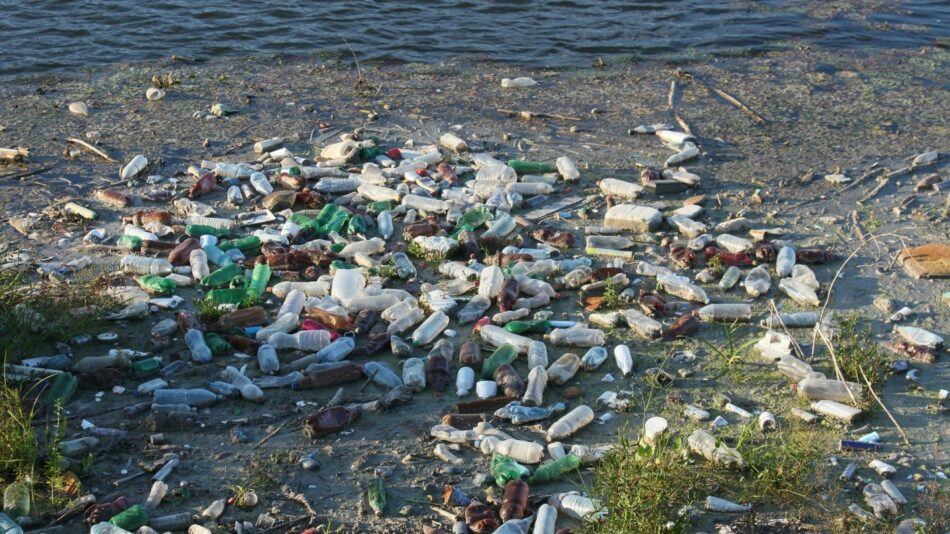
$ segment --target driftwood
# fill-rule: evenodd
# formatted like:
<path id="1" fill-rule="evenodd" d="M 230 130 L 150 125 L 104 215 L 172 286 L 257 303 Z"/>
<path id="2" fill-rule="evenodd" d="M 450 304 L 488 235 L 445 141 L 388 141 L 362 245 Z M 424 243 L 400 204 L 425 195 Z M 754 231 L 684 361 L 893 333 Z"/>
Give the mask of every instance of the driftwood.
<path id="1" fill-rule="evenodd" d="M 751 117 L 755 123 L 762 124 L 762 125 L 766 124 L 766 120 L 759 115 L 747 106 L 738 100 L 736 98 L 721 90 L 716 88 L 711 88 L 711 90 L 721 97 L 726 100 Z"/>
<path id="2" fill-rule="evenodd" d="M 17 147 L 15 148 L 0 148 L 0 160 L 17 161 L 15 162 L 24 161 L 29 155 L 29 148 Z"/>
<path id="3" fill-rule="evenodd" d="M 115 163 L 120 163 L 113 158 L 103 151 L 84 141 L 80 139 L 74 138 L 68 138 L 65 140 L 69 143 L 75 144 L 84 149 L 110 162 Z"/>

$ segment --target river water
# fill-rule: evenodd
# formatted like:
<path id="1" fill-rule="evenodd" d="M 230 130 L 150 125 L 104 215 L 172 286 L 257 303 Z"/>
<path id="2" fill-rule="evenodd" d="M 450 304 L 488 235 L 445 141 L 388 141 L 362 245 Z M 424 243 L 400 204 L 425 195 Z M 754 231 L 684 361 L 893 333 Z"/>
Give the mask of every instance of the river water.
<path id="1" fill-rule="evenodd" d="M 511 62 L 526 65 L 588 65 L 598 57 L 615 60 L 691 58 L 755 53 L 802 45 L 830 46 L 843 49 L 874 47 L 903 48 L 947 44 L 950 34 L 950 3 L 940 0 L 886 1 L 859 0 L 835 7 L 824 2 L 731 1 L 527 0 L 481 0 L 409 2 L 402 0 L 333 1 L 189 0 L 0 0 L 0 77 L 56 73 L 96 65 L 161 58 L 174 54 L 204 59 L 278 53 L 294 55 L 325 54 L 333 58 L 348 52 L 347 41 L 360 60 L 430 62 L 461 58 Z"/>

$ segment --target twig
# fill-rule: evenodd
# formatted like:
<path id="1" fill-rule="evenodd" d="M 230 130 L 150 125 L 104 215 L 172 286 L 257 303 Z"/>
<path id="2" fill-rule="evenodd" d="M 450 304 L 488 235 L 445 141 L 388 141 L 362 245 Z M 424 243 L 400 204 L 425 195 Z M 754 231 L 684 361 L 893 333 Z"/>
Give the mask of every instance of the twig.
<path id="1" fill-rule="evenodd" d="M 252 450 L 260 448 L 262 445 L 278 433 L 288 422 L 285 421 L 263 438 L 254 446 L 253 445 Z"/>
<path id="2" fill-rule="evenodd" d="M 68 138 L 65 140 L 69 143 L 75 144 L 110 162 L 115 163 L 120 163 L 114 159 L 106 153 L 87 142 L 80 139 L 74 138 Z"/>
<path id="3" fill-rule="evenodd" d="M 804 361 L 806 360 L 804 353 L 798 343 L 790 332 L 782 319 L 773 299 L 769 299 L 770 312 L 776 319 L 781 326 L 784 332 L 789 338 L 791 340 L 792 346 L 799 358 Z"/>
<path id="4" fill-rule="evenodd" d="M 885 175 L 879 182 L 877 186 L 871 191 L 866 195 L 857 201 L 858 204 L 862 204 L 877 195 L 881 190 L 888 185 L 890 180 L 889 175 Z"/>
<path id="5" fill-rule="evenodd" d="M 499 108 L 498 107 L 497 111 L 508 116 L 517 116 L 525 120 L 530 120 L 534 118 L 549 118 L 568 121 L 581 121 L 582 119 L 578 117 L 568 116 L 556 113 L 546 113 L 526 111 L 517 111 Z"/>
<path id="6" fill-rule="evenodd" d="M 838 192 L 842 193 L 854 188 L 872 176 L 880 170 L 877 166 L 877 163 L 874 163 L 871 168 L 860 177 L 855 180 L 851 183 L 847 185 Z"/>
<path id="7" fill-rule="evenodd" d="M 762 125 L 766 124 L 766 120 L 760 116 L 746 105 L 727 93 L 717 88 L 711 88 L 715 93 L 732 104 L 752 118 L 754 122 Z"/>
<path id="8" fill-rule="evenodd" d="M 690 127 L 686 121 L 682 118 L 678 112 L 674 112 L 674 118 L 679 125 L 684 131 L 688 135 L 694 135 Z"/>
<path id="9" fill-rule="evenodd" d="M 281 493 L 290 500 L 301 504 L 307 511 L 312 518 L 318 515 L 317 513 L 310 503 L 306 496 L 301 493 L 296 492 L 292 490 L 289 485 L 283 485 L 281 488 Z"/>
<path id="10" fill-rule="evenodd" d="M 371 383 L 378 371 L 378 369 L 374 369 L 373 371 L 367 379 L 361 386 L 358 391 L 362 393 L 366 387 L 367 386 Z"/>
<path id="11" fill-rule="evenodd" d="M 675 113 L 675 104 L 677 89 L 677 85 L 675 80 L 671 80 L 669 92 L 668 97 L 668 102 L 669 110 Z"/>
<path id="12" fill-rule="evenodd" d="M 894 425 L 901 434 L 906 445 L 911 446 L 908 436 L 876 393 L 871 386 L 870 382 L 860 365 L 858 368 L 871 394 L 884 411 Z"/>
<path id="13" fill-rule="evenodd" d="M 857 210 L 852 210 L 851 214 L 851 218 L 854 231 L 862 244 L 866 242 L 865 236 L 861 228 L 858 217 L 859 215 Z"/>
<path id="14" fill-rule="evenodd" d="M 0 176 L 0 178 L 8 178 L 17 180 L 45 172 L 54 168 L 55 165 L 48 165 L 50 166 L 43 167 L 29 171 L 19 173 Z"/>

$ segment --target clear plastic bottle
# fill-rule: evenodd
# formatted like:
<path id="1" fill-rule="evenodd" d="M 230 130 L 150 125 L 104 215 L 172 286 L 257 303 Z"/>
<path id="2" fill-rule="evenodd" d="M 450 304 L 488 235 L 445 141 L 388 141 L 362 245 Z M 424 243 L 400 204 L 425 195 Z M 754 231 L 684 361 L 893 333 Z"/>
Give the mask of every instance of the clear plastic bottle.
<path id="1" fill-rule="evenodd" d="M 581 361 L 582 368 L 587 371 L 592 371 L 597 369 L 605 362 L 609 355 L 607 350 L 604 347 L 596 346 L 590 348 L 582 358 Z"/>
<path id="2" fill-rule="evenodd" d="M 542 459 L 544 455 L 544 446 L 535 442 L 515 439 L 506 439 L 496 442 L 491 452 L 505 455 L 521 463 L 534 464 L 539 463 Z"/>
<path id="3" fill-rule="evenodd" d="M 779 281 L 778 288 L 793 300 L 799 304 L 811 306 L 820 306 L 820 301 L 815 290 L 793 278 L 784 278 Z"/>
<path id="4" fill-rule="evenodd" d="M 533 340 L 524 336 L 511 333 L 500 327 L 493 325 L 484 325 L 479 330 L 480 337 L 485 342 L 497 347 L 507 343 L 515 346 L 520 353 L 527 353 L 528 348 Z"/>
<path id="5" fill-rule="evenodd" d="M 254 170 L 249 167 L 244 165 L 219 162 L 202 162 L 202 168 L 211 168 L 215 175 L 222 178 L 249 178 Z"/>
<path id="6" fill-rule="evenodd" d="M 764 265 L 760 265 L 749 272 L 744 281 L 744 286 L 748 294 L 753 297 L 757 297 L 768 292 L 771 286 L 771 279 Z"/>
<path id="7" fill-rule="evenodd" d="M 125 272 L 131 274 L 137 274 L 166 275 L 171 273 L 173 268 L 172 264 L 163 259 L 139 256 L 126 255 L 120 261 L 120 268 Z"/>
<path id="8" fill-rule="evenodd" d="M 409 194 L 402 198 L 401 204 L 407 208 L 415 209 L 421 211 L 433 213 L 445 213 L 450 209 L 450 204 L 445 201 L 413 194 Z"/>
<path id="9" fill-rule="evenodd" d="M 400 317 L 391 322 L 387 328 L 387 333 L 399 335 L 424 319 L 425 315 L 421 309 L 417 307 L 414 307 Z"/>
<path id="10" fill-rule="evenodd" d="M 552 506 L 546 503 L 538 508 L 533 529 L 531 534 L 554 534 L 557 518 L 557 510 Z"/>
<path id="11" fill-rule="evenodd" d="M 351 336 L 342 336 L 317 352 L 316 356 L 316 360 L 323 363 L 341 361 L 355 349 L 355 338 Z"/>
<path id="12" fill-rule="evenodd" d="M 727 234 L 721 234 L 715 237 L 715 243 L 721 248 L 732 253 L 747 253 L 753 251 L 753 243 L 747 239 Z"/>
<path id="13" fill-rule="evenodd" d="M 219 267 L 223 267 L 232 263 L 233 262 L 226 253 L 215 245 L 211 244 L 205 245 L 202 248 L 206 255 L 207 261 L 216 265 Z"/>
<path id="14" fill-rule="evenodd" d="M 389 210 L 383 210 L 377 217 L 377 228 L 382 239 L 387 240 L 393 235 L 394 229 L 392 216 Z"/>
<path id="15" fill-rule="evenodd" d="M 393 255 L 392 260 L 396 269 L 397 276 L 401 279 L 407 279 L 414 278 L 417 274 L 414 264 L 412 262 L 404 252 L 398 252 Z"/>
<path id="16" fill-rule="evenodd" d="M 271 194 L 274 190 L 272 185 L 269 181 L 264 173 L 260 172 L 255 172 L 250 175 L 250 185 L 260 194 L 265 196 Z"/>
<path id="17" fill-rule="evenodd" d="M 614 349 L 614 355 L 617 366 L 622 376 L 627 377 L 632 372 L 633 366 L 633 360 L 631 352 L 628 346 L 624 344 L 619 344 Z"/>
<path id="18" fill-rule="evenodd" d="M 459 324 L 462 325 L 473 322 L 480 318 L 484 312 L 488 310 L 491 306 L 491 300 L 481 295 L 476 295 L 458 312 L 457 317 Z"/>
<path id="19" fill-rule="evenodd" d="M 456 386 L 456 393 L 460 398 L 468 395 L 474 386 L 475 378 L 475 371 L 470 367 L 462 367 L 457 371 Z"/>
<path id="20" fill-rule="evenodd" d="M 544 294 L 551 298 L 555 298 L 557 293 L 552 286 L 543 280 L 540 280 L 523 275 L 519 275 L 515 277 L 519 284 L 519 289 L 522 293 L 533 296 Z"/>
<path id="21" fill-rule="evenodd" d="M 574 377 L 581 365 L 581 360 L 575 353 L 565 353 L 547 368 L 548 382 L 555 385 L 562 385 Z"/>
<path id="22" fill-rule="evenodd" d="M 575 289 L 586 283 L 590 278 L 592 270 L 589 266 L 581 266 L 565 274 L 560 280 L 562 285 L 568 288 Z"/>
<path id="23" fill-rule="evenodd" d="M 371 379 L 374 383 L 385 388 L 390 389 L 401 386 L 402 382 L 400 378 L 394 371 L 384 364 L 375 361 L 371 361 L 364 364 L 363 369 L 364 375 Z"/>
<path id="24" fill-rule="evenodd" d="M 402 383 L 409 388 L 412 392 L 417 393 L 423 391 L 426 386 L 426 381 L 425 364 L 421 358 L 408 358 L 402 364 Z"/>
<path id="25" fill-rule="evenodd" d="M 126 225 L 123 230 L 123 235 L 137 238 L 144 241 L 159 241 L 159 237 L 155 234 L 133 225 Z"/>
<path id="26" fill-rule="evenodd" d="M 781 247 L 776 258 L 776 263 L 775 267 L 777 276 L 780 278 L 784 278 L 791 275 L 796 263 L 796 250 L 792 247 L 787 245 Z"/>
<path id="27" fill-rule="evenodd" d="M 722 321 L 747 321 L 751 320 L 752 311 L 750 304 L 740 303 L 718 303 L 706 305 L 698 310 L 700 319 L 707 322 Z"/>
<path id="28" fill-rule="evenodd" d="M 482 235 L 482 237 L 503 237 L 515 230 L 516 224 L 515 220 L 511 215 L 504 213 L 499 216 L 491 223 L 486 231 Z"/>
<path id="29" fill-rule="evenodd" d="M 206 343 L 202 331 L 195 329 L 189 329 L 184 336 L 184 340 L 190 351 L 193 360 L 199 363 L 206 363 L 212 360 L 212 352 Z"/>
<path id="30" fill-rule="evenodd" d="M 727 291 L 734 287 L 741 277 L 741 270 L 736 266 L 729 266 L 718 283 L 719 288 L 725 291 Z"/>
<path id="31" fill-rule="evenodd" d="M 276 333 L 286 333 L 298 326 L 300 318 L 289 313 L 277 318 L 275 322 L 258 330 L 254 337 L 259 341 L 268 342 L 279 349 L 282 348 L 272 342 L 268 341 L 270 336 Z"/>
<path id="32" fill-rule="evenodd" d="M 385 241 L 381 238 L 376 237 L 368 239 L 350 243 L 343 247 L 338 254 L 339 256 L 347 258 L 352 256 L 359 252 L 371 255 L 379 253 L 383 251 L 385 247 Z"/>
<path id="33" fill-rule="evenodd" d="M 189 263 L 191 267 L 191 273 L 194 279 L 198 281 L 210 274 L 210 269 L 208 265 L 208 260 L 207 255 L 203 249 L 197 249 L 190 252 Z"/>
<path id="34" fill-rule="evenodd" d="M 540 366 L 536 366 L 531 369 L 528 375 L 528 379 L 526 389 L 521 401 L 526 405 L 533 406 L 540 406 L 543 402 L 543 394 L 548 381 L 548 376 L 544 367 Z"/>
<path id="35" fill-rule="evenodd" d="M 239 388 L 242 398 L 255 402 L 262 402 L 264 399 L 263 391 L 255 384 L 242 372 L 232 366 L 227 366 L 223 372 L 223 374 L 231 383 Z"/>
<path id="36" fill-rule="evenodd" d="M 576 328 L 558 329 L 552 330 L 547 336 L 550 343 L 556 346 L 591 347 L 605 344 L 605 335 L 603 330 L 574 327 Z"/>
<path id="37" fill-rule="evenodd" d="M 259 367 L 262 373 L 267 374 L 272 374 L 278 371 L 280 367 L 280 363 L 276 353 L 276 349 L 272 345 L 265 343 L 258 348 L 257 356 Z"/>
<path id="38" fill-rule="evenodd" d="M 193 407 L 202 407 L 211 405 L 219 401 L 222 397 L 208 390 L 199 388 L 197 389 L 162 389 L 156 390 L 153 394 L 154 402 L 158 404 L 186 404 Z"/>
<path id="39" fill-rule="evenodd" d="M 532 297 L 525 297 L 517 299 L 514 305 L 514 309 L 533 309 L 549 305 L 551 297 L 545 293 L 541 293 Z"/>
<path id="40" fill-rule="evenodd" d="M 267 344 L 271 345 L 275 350 L 290 349 L 301 350 L 311 352 L 316 352 L 326 347 L 330 344 L 331 333 L 326 330 L 309 330 L 305 331 L 300 331 L 293 334 L 288 334 L 284 332 L 276 332 L 267 337 Z"/>
<path id="41" fill-rule="evenodd" d="M 527 348 L 527 354 L 528 368 L 532 369 L 539 366 L 545 368 L 548 366 L 548 358 L 546 345 L 543 342 L 532 339 Z"/>
<path id="42" fill-rule="evenodd" d="M 546 435 L 547 442 L 559 441 L 569 437 L 589 424 L 594 420 L 595 415 L 592 409 L 585 405 L 581 405 L 566 414 L 548 428 Z"/>
<path id="43" fill-rule="evenodd" d="M 665 292 L 682 299 L 703 304 L 708 304 L 709 300 L 704 290 L 692 284 L 688 278 L 669 274 L 659 274 L 657 277 L 657 283 Z"/>
<path id="44" fill-rule="evenodd" d="M 306 295 L 298 289 L 292 289 L 286 296 L 282 304 L 277 313 L 278 318 L 288 313 L 299 316 L 305 303 Z"/>

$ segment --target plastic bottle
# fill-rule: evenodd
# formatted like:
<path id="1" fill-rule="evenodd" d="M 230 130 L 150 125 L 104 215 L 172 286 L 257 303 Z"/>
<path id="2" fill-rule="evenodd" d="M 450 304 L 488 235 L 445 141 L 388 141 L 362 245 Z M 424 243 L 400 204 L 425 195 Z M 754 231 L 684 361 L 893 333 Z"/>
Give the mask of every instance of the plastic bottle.
<path id="1" fill-rule="evenodd" d="M 585 405 L 580 405 L 573 410 L 562 417 L 556 422 L 550 426 L 546 433 L 546 438 L 548 442 L 559 441 L 569 437 L 589 424 L 593 421 L 595 415 L 592 409 Z"/>
<path id="2" fill-rule="evenodd" d="M 612 178 L 607 178 L 599 181 L 597 184 L 603 194 L 606 195 L 623 199 L 637 199 L 642 195 L 644 188 L 639 184 L 634 183 Z"/>
<path id="3" fill-rule="evenodd" d="M 264 398 L 263 391 L 256 385 L 242 372 L 232 366 L 228 366 L 221 374 L 234 385 L 238 387 L 241 393 L 241 397 L 247 400 L 255 402 L 263 402 Z"/>
<path id="4" fill-rule="evenodd" d="M 534 527 L 531 534 L 554 534 L 557 520 L 557 510 L 552 506 L 546 503 L 540 506 L 535 517 Z"/>
<path id="5" fill-rule="evenodd" d="M 296 341 L 280 337 L 281 341 L 277 342 L 269 340 L 272 335 L 278 333 L 286 333 L 296 328 L 299 324 L 299 317 L 292 314 L 285 314 L 269 325 L 258 330 L 253 336 L 259 341 L 265 341 L 273 345 L 276 349 L 289 348 L 300 348 L 295 346 Z"/>
<path id="6" fill-rule="evenodd" d="M 341 361 L 355 349 L 355 339 L 350 336 L 344 336 L 337 339 L 316 353 L 316 361 L 324 363 Z"/>
<path id="7" fill-rule="evenodd" d="M 425 364 L 420 358 L 409 358 L 403 362 L 402 377 L 403 384 L 409 388 L 412 392 L 417 393 L 423 391 L 426 386 L 426 381 Z"/>
<path id="8" fill-rule="evenodd" d="M 753 297 L 757 297 L 768 292 L 771 286 L 771 279 L 765 265 L 760 265 L 749 272 L 746 277 L 744 282 L 744 286 L 748 294 Z"/>
<path id="9" fill-rule="evenodd" d="M 575 353 L 566 353 L 548 367 L 546 370 L 549 384 L 562 385 L 572 378 L 577 372 L 581 365 L 581 360 Z"/>
<path id="10" fill-rule="evenodd" d="M 475 371 L 470 367 L 461 367 L 458 371 L 456 381 L 456 394 L 460 397 L 467 396 L 474 386 Z"/>
<path id="11" fill-rule="evenodd" d="M 491 307 L 491 300 L 480 295 L 476 295 L 458 312 L 457 316 L 459 324 L 462 325 L 473 322 L 482 316 L 483 313 Z"/>
<path id="12" fill-rule="evenodd" d="M 512 480 L 506 483 L 499 514 L 503 522 L 508 522 L 512 519 L 522 519 L 525 513 L 529 491 L 528 484 L 522 480 Z M 504 524 L 497 532 L 505 531 L 506 528 Z M 527 532 L 526 527 L 523 531 L 519 529 L 511 532 Z"/>
<path id="13" fill-rule="evenodd" d="M 27 517 L 30 515 L 31 507 L 31 490 L 29 481 L 18 481 L 5 486 L 3 497 L 3 509 L 5 513 L 14 518 Z"/>
<path id="14" fill-rule="evenodd" d="M 489 266 L 481 271 L 478 292 L 479 296 L 490 299 L 497 297 L 500 293 L 505 280 L 504 274 L 500 268 L 496 266 Z"/>
<path id="15" fill-rule="evenodd" d="M 256 191 L 262 195 L 269 195 L 274 191 L 273 187 L 263 172 L 255 172 L 250 175 L 250 179 L 249 181 L 251 185 Z"/>
<path id="16" fill-rule="evenodd" d="M 750 304 L 738 303 L 718 303 L 716 304 L 710 304 L 703 307 L 698 310 L 699 316 L 701 320 L 709 322 L 718 321 L 746 321 L 751 320 L 752 311 Z"/>
<path id="17" fill-rule="evenodd" d="M 552 330 L 547 336 L 550 343 L 556 346 L 591 347 L 605 344 L 605 333 L 601 330 L 575 327 L 563 329 L 560 328 Z"/>
<path id="18" fill-rule="evenodd" d="M 528 368 L 531 369 L 538 366 L 546 368 L 548 365 L 548 358 L 546 346 L 541 341 L 531 340 L 528 346 L 527 353 Z"/>
<path id="19" fill-rule="evenodd" d="M 357 269 L 337 271 L 333 278 L 330 294 L 341 302 L 354 297 L 362 296 L 365 286 L 366 281 L 362 273 Z"/>
<path id="20" fill-rule="evenodd" d="M 704 290 L 690 283 L 689 279 L 681 276 L 664 274 L 658 274 L 657 279 L 658 286 L 662 286 L 663 291 L 677 297 L 694 302 L 704 304 L 708 304 L 709 300 Z"/>
<path id="21" fill-rule="evenodd" d="M 207 261 L 221 267 L 225 266 L 233 262 L 223 250 L 213 244 L 207 244 L 202 246 L 202 250 L 205 252 Z"/>
<path id="22" fill-rule="evenodd" d="M 797 386 L 797 392 L 799 396 L 811 400 L 830 400 L 843 403 L 863 402 L 863 389 L 861 385 L 853 382 L 843 382 L 833 379 L 825 379 L 806 377 L 799 382 Z"/>
<path id="23" fill-rule="evenodd" d="M 622 376 L 627 377 L 632 372 L 633 362 L 631 351 L 627 345 L 622 344 L 614 347 L 614 355 L 617 366 Z"/>
<path id="24" fill-rule="evenodd" d="M 166 275 L 172 272 L 173 266 L 167 261 L 163 259 L 129 255 L 123 257 L 120 261 L 120 267 L 124 272 L 132 274 L 157 275 Z"/>
<path id="25" fill-rule="evenodd" d="M 265 292 L 266 288 L 271 276 L 271 271 L 270 266 L 266 263 L 257 263 L 254 267 L 250 282 L 247 288 L 248 297 L 255 302 L 261 298 Z"/>
<path id="26" fill-rule="evenodd" d="M 484 379 L 491 379 L 496 369 L 500 366 L 505 364 L 509 364 L 516 360 L 518 355 L 518 351 L 516 347 L 507 343 L 499 346 L 488 359 L 485 360 L 482 365 L 482 375 Z"/>
<path id="27" fill-rule="evenodd" d="M 481 338 L 485 342 L 497 347 L 507 343 L 517 348 L 519 352 L 527 352 L 530 345 L 533 340 L 524 336 L 511 333 L 498 326 L 492 325 L 483 325 L 478 331 Z"/>
<path id="28" fill-rule="evenodd" d="M 385 364 L 373 361 L 370 361 L 363 365 L 363 374 L 377 384 L 390 390 L 403 384 L 400 377 Z"/>
<path id="29" fill-rule="evenodd" d="M 422 346 L 431 343 L 448 326 L 450 321 L 447 315 L 443 312 L 439 310 L 431 314 L 412 334 L 412 342 L 414 346 Z"/>
<path id="30" fill-rule="evenodd" d="M 387 332 L 391 334 L 400 334 L 424 319 L 424 313 L 419 307 L 414 307 L 402 316 L 394 320 L 387 328 Z"/>
<path id="31" fill-rule="evenodd" d="M 292 349 L 314 352 L 320 351 L 329 345 L 331 337 L 330 332 L 326 330 L 308 330 L 306 331 L 300 331 L 293 334 L 288 334 L 284 332 L 275 332 L 266 338 L 268 344 L 272 346 L 275 350 Z M 283 317 L 294 317 L 289 314 Z"/>
<path id="32" fill-rule="evenodd" d="M 199 279 L 199 284 L 204 288 L 215 288 L 226 287 L 230 284 L 232 280 L 244 273 L 243 269 L 234 263 L 230 263 Z"/>
<path id="33" fill-rule="evenodd" d="M 494 452 L 492 457 L 491 468 L 492 475 L 499 487 L 503 487 L 510 481 L 525 478 L 530 474 L 530 470 L 526 467 L 520 464 L 514 459 L 498 452 Z M 531 442 L 521 442 L 525 444 Z M 541 449 L 543 453 L 543 447 Z"/>
<path id="34" fill-rule="evenodd" d="M 522 400 L 525 405 L 534 406 L 540 406 L 543 402 L 543 394 L 549 379 L 545 368 L 541 366 L 535 366 L 529 371 L 527 385 Z"/>
<path id="35" fill-rule="evenodd" d="M 186 404 L 190 406 L 197 407 L 209 406 L 215 403 L 223 397 L 205 389 L 158 389 L 153 394 L 154 402 L 158 404 Z"/>
<path id="36" fill-rule="evenodd" d="M 148 523 L 148 511 L 141 505 L 134 505 L 114 516 L 109 521 L 109 523 L 119 527 L 130 531 L 134 531 Z"/>
<path id="37" fill-rule="evenodd" d="M 566 455 L 540 466 L 533 474 L 529 480 L 532 484 L 549 482 L 558 478 L 564 474 L 575 470 L 580 466 L 581 458 L 573 454 L 566 454 Z M 541 513 L 540 509 L 538 521 L 541 521 Z M 543 505 L 542 508 L 548 505 Z"/>
<path id="38" fill-rule="evenodd" d="M 278 371 L 280 367 L 280 363 L 276 353 L 276 349 L 272 346 L 266 343 L 259 346 L 257 356 L 259 367 L 262 373 L 267 374 L 272 374 Z"/>
<path id="39" fill-rule="evenodd" d="M 597 346 L 589 349 L 581 359 L 581 365 L 584 370 L 588 371 L 592 371 L 597 369 L 605 362 L 609 355 L 607 349 Z"/>
<path id="40" fill-rule="evenodd" d="M 741 276 L 741 270 L 735 266 L 730 266 L 725 272 L 718 284 L 721 290 L 727 291 L 735 286 Z"/>
<path id="41" fill-rule="evenodd" d="M 795 265 L 796 259 L 796 250 L 788 245 L 781 247 L 776 258 L 776 273 L 780 279 L 790 276 Z"/>
<path id="42" fill-rule="evenodd" d="M 394 231 L 392 216 L 390 211 L 386 210 L 379 213 L 377 217 L 377 228 L 381 237 L 385 240 L 388 240 L 392 235 Z"/>

